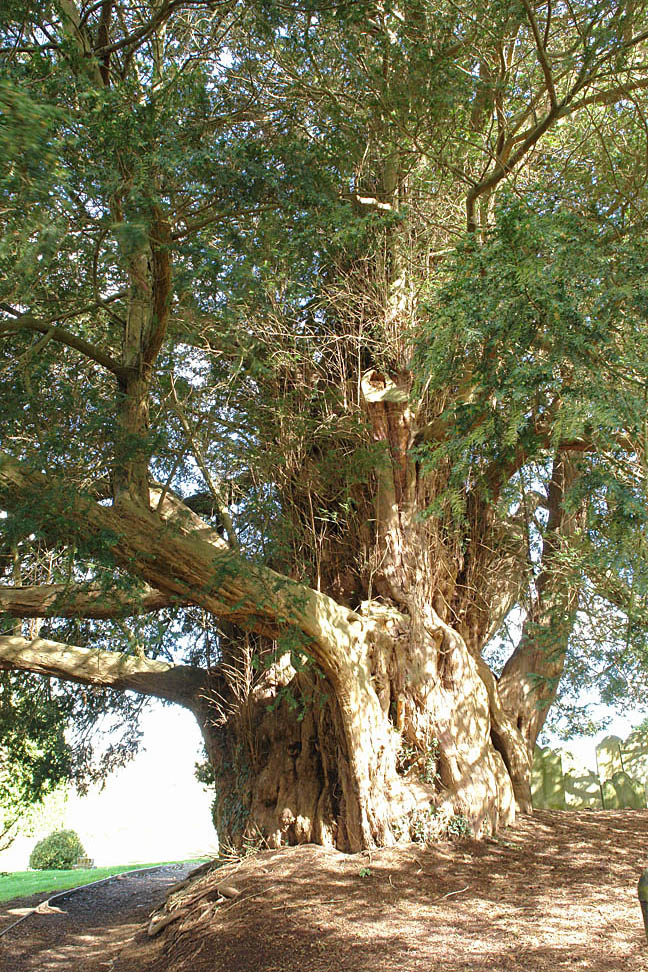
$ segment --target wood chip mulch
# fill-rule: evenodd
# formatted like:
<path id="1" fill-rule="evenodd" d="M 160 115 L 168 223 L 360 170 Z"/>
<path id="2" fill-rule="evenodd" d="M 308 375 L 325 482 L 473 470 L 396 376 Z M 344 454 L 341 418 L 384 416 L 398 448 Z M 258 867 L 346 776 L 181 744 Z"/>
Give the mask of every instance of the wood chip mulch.
<path id="1" fill-rule="evenodd" d="M 648 811 L 578 812 L 538 811 L 495 839 L 478 842 L 465 840 L 426 847 L 411 844 L 352 856 L 310 845 L 278 851 L 264 851 L 245 861 L 203 871 L 172 892 L 170 884 L 187 874 L 131 879 L 126 888 L 94 892 L 94 901 L 71 898 L 60 904 L 60 914 L 33 916 L 0 940 L 1 972 L 240 972 L 568 972 L 648 972 L 648 948 L 636 892 L 640 872 L 648 866 Z M 7 913 L 0 912 L 2 927 Z"/>

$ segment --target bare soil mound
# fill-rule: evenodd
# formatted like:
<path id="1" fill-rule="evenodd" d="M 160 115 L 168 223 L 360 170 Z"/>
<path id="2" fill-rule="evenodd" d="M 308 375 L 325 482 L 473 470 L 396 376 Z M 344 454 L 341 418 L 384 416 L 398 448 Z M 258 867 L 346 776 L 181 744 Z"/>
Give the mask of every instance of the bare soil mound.
<path id="1" fill-rule="evenodd" d="M 66 972 L 243 972 L 505 972 L 555 972 L 579 970 L 595 972 L 648 972 L 648 952 L 636 891 L 639 875 L 648 865 L 648 812 L 544 812 L 525 819 L 496 839 L 479 842 L 465 840 L 428 847 L 413 844 L 356 855 L 345 855 L 310 845 L 278 851 L 265 851 L 238 864 L 200 874 L 168 897 L 167 904 L 154 913 L 152 922 L 168 922 L 156 937 L 148 937 L 149 920 L 142 924 L 141 895 L 120 918 L 115 910 L 95 911 L 96 931 L 80 931 L 70 907 Z M 6 952 L 0 952 L 0 969 L 14 970 Z M 63 936 L 64 926 L 51 924 L 52 934 Z M 38 969 L 57 969 L 63 966 L 42 964 Z M 14 966 L 18 972 L 38 966 Z M 30 919 L 21 926 L 26 936 Z"/>
<path id="2" fill-rule="evenodd" d="M 152 970 L 204 972 L 331 972 L 343 969 L 352 972 L 451 972 L 587 970 L 593 972 L 648 970 L 648 951 L 635 890 L 641 870 L 648 866 L 648 812 L 581 813 L 537 812 L 497 839 L 479 842 L 467 840 L 425 848 L 413 845 L 350 856 L 312 846 L 262 853 L 249 861 L 205 874 L 170 898 L 163 915 L 176 917 L 159 936 L 165 939 Z M 239 890 L 237 898 L 218 895 L 223 886 Z"/>

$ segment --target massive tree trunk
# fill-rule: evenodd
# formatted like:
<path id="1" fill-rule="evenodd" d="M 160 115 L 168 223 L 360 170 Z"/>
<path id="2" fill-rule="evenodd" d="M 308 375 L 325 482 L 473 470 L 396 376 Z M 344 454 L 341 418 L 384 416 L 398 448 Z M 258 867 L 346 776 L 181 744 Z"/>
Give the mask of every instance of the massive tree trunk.
<path id="1" fill-rule="evenodd" d="M 367 648 L 362 665 L 336 683 L 309 668 L 296 672 L 287 659 L 256 679 L 246 666 L 228 667 L 211 682 L 208 703 L 199 715 L 216 779 L 216 823 L 219 833 L 233 840 L 261 835 L 272 844 L 312 841 L 350 850 L 405 838 L 441 836 L 451 821 L 459 817 L 476 835 L 488 834 L 513 821 L 515 806 L 513 785 L 500 752 L 495 747 L 488 691 L 463 641 L 432 612 L 417 623 L 393 609 L 375 603 L 363 605 L 362 637 Z M 360 720 L 351 720 L 347 701 L 361 714 Z"/>
<path id="2" fill-rule="evenodd" d="M 253 676 L 249 656 L 239 643 L 209 672 L 195 670 L 190 693 L 184 675 L 178 688 L 171 673 L 156 675 L 165 685 L 125 682 L 123 666 L 81 666 L 65 660 L 66 647 L 48 647 L 50 663 L 43 661 L 42 645 L 17 645 L 16 639 L 0 640 L 0 663 L 81 681 L 127 688 L 174 699 L 196 713 L 217 780 L 216 820 L 220 835 L 235 840 L 260 835 L 271 844 L 313 840 L 352 850 L 409 837 L 430 838 L 449 826 L 469 826 L 475 834 L 490 833 L 514 820 L 515 802 L 528 809 L 528 761 L 521 736 L 502 709 L 493 677 L 456 629 L 438 614 L 421 580 L 420 525 L 403 517 L 388 523 L 393 535 L 378 583 L 389 587 L 392 597 L 365 601 L 356 611 L 268 569 L 251 565 L 175 497 L 152 492 L 152 510 L 124 494 L 113 508 L 62 491 L 39 474 L 5 461 L 0 471 L 0 486 L 6 506 L 40 498 L 44 528 L 55 521 L 59 535 L 74 540 L 79 534 L 108 536 L 113 558 L 152 588 L 133 596 L 133 614 L 157 597 L 193 603 L 260 639 L 266 664 Z M 59 613 L 98 613 L 89 591 L 15 591 L 14 611 L 45 615 L 59 596 Z M 112 607 L 117 615 L 126 611 L 123 595 Z"/>

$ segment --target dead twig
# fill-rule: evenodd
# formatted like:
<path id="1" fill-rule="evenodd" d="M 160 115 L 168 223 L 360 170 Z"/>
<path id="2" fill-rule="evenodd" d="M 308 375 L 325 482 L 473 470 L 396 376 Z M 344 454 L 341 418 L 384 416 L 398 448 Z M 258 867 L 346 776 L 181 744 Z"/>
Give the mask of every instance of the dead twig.
<path id="1" fill-rule="evenodd" d="M 463 888 L 444 894 L 432 900 L 436 901 L 443 900 L 455 895 L 461 894 L 468 890 L 470 886 L 469 885 Z"/>

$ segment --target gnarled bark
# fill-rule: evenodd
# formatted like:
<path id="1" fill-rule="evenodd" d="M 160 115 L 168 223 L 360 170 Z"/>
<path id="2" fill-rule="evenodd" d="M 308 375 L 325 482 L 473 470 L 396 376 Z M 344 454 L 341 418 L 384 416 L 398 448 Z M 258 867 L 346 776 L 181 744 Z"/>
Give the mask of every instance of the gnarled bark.
<path id="1" fill-rule="evenodd" d="M 537 580 L 534 600 L 524 624 L 520 641 L 505 665 L 499 680 L 499 694 L 504 708 L 524 739 L 530 757 L 551 705 L 556 697 L 565 662 L 568 644 L 575 618 L 578 598 L 577 590 L 569 576 L 568 565 L 560 562 L 567 544 L 579 528 L 580 511 L 571 511 L 565 507 L 565 496 L 576 478 L 577 468 L 564 452 L 555 459 L 547 500 L 548 516 L 542 551 L 542 570 Z"/>
<path id="2" fill-rule="evenodd" d="M 246 678 L 242 669 L 213 677 L 200 718 L 216 780 L 215 820 L 219 834 L 232 840 L 262 836 L 273 846 L 288 842 L 315 841 L 348 850 L 420 836 L 421 830 L 442 832 L 441 821 L 463 818 L 476 835 L 492 833 L 514 819 L 515 796 L 505 763 L 491 739 L 490 701 L 475 663 L 461 638 L 432 614 L 419 626 L 397 611 L 375 603 L 364 605 L 365 637 L 369 645 L 366 689 L 353 693 L 364 713 L 362 726 L 351 733 L 340 687 L 316 677 L 312 670 L 297 672 L 286 662 L 258 678 Z"/>

